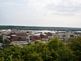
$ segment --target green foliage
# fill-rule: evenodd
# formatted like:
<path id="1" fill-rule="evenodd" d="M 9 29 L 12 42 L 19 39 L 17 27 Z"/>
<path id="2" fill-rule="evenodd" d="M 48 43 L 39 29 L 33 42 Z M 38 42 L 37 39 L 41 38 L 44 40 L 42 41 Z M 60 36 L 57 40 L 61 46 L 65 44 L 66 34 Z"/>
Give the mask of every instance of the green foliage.
<path id="1" fill-rule="evenodd" d="M 3 43 L 3 36 L 0 36 L 0 43 Z"/>
<path id="2" fill-rule="evenodd" d="M 2 49 L 0 49 L 0 61 L 81 61 L 81 57 L 80 59 L 81 55 L 81 38 L 80 37 L 78 38 L 68 40 L 71 42 L 67 42 L 65 45 L 65 43 L 61 41 L 56 38 L 55 39 L 51 39 L 48 43 L 45 43 L 37 42 L 25 45 L 23 47 L 15 46 L 9 46 L 5 47 Z"/>
<path id="3" fill-rule="evenodd" d="M 69 48 L 73 51 L 73 53 L 75 56 L 76 60 L 81 61 L 81 37 L 77 37 L 77 38 L 70 39 L 70 42 L 68 44 Z"/>
<path id="4" fill-rule="evenodd" d="M 62 41 L 58 40 L 57 38 L 53 39 L 48 43 L 49 49 L 51 53 L 51 55 L 53 58 L 57 58 L 55 59 L 56 61 L 73 61 L 72 57 L 73 58 L 73 55 L 70 49 Z M 53 60 L 54 60 L 54 59 Z"/>

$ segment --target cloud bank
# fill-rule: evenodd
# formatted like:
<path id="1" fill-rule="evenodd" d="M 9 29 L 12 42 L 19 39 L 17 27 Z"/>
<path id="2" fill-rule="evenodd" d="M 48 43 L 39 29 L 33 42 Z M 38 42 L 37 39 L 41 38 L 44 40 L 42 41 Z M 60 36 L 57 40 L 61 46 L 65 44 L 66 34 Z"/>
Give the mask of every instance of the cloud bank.
<path id="1" fill-rule="evenodd" d="M 81 20 L 80 16 L 81 14 L 81 0 L 0 0 L 0 24 L 6 24 L 21 25 L 30 25 L 34 26 L 32 25 L 37 26 L 61 26 L 65 27 L 63 26 L 72 27 L 80 27 L 81 25 L 80 26 Z"/>

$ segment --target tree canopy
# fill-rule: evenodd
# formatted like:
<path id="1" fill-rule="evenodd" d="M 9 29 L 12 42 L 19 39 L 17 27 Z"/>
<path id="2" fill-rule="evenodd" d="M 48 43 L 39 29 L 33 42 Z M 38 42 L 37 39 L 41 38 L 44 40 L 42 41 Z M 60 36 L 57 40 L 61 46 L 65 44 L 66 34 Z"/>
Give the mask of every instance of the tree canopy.
<path id="1" fill-rule="evenodd" d="M 71 41 L 66 43 L 68 44 L 66 44 L 60 40 L 56 38 L 55 39 L 51 39 L 48 43 L 44 43 L 38 42 L 32 43 L 25 45 L 22 47 L 16 45 L 14 46 L 7 46 L 1 49 L 0 50 L 0 61 L 81 61 L 81 57 L 80 59 L 81 55 L 81 38 L 79 37 L 77 38 L 67 40 L 69 41 L 69 40 Z"/>

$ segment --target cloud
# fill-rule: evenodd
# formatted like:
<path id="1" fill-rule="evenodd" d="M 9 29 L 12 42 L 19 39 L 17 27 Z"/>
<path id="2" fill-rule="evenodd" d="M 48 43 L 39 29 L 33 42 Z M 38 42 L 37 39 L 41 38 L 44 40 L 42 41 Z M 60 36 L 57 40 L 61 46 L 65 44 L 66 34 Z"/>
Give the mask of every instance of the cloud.
<path id="1" fill-rule="evenodd" d="M 1 0 L 0 3 L 0 7 L 3 7 L 1 8 L 0 9 L 3 9 L 3 10 L 2 11 L 6 9 L 8 9 L 6 10 L 14 9 L 10 11 L 16 10 L 13 12 L 18 12 L 16 13 L 20 12 L 19 13 L 21 12 L 23 15 L 27 15 L 28 17 L 28 15 L 33 16 L 43 16 L 51 14 L 60 14 L 69 15 L 76 14 L 74 15 L 79 14 L 81 14 L 81 1 L 79 0 Z M 2 8 L 6 8 L 4 9 Z"/>
<path id="2" fill-rule="evenodd" d="M 75 1 L 71 0 L 61 0 L 61 1 L 56 3 L 56 4 L 53 2 L 47 5 L 46 8 L 50 10 L 52 13 L 63 14 L 75 14 L 80 13 L 81 15 L 80 11 L 81 13 L 81 0 L 79 3 L 79 0 L 73 0 Z"/>
<path id="3" fill-rule="evenodd" d="M 81 27 L 81 16 L 80 18 L 81 12 L 81 0 L 0 0 L 0 24 L 12 24 L 27 25 L 32 25 L 36 26 L 34 25 L 49 26 L 69 26 L 74 27 L 72 26 L 77 26 Z"/>

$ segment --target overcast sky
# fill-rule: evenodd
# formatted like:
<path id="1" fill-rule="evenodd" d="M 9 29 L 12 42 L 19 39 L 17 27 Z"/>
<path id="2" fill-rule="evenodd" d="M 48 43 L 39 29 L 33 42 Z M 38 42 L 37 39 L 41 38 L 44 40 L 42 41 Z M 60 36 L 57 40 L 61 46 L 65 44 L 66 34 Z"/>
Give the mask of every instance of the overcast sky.
<path id="1" fill-rule="evenodd" d="M 62 27 L 81 27 L 81 0 L 0 0 L 0 25 L 18 25 L 33 26 L 47 26 Z"/>

